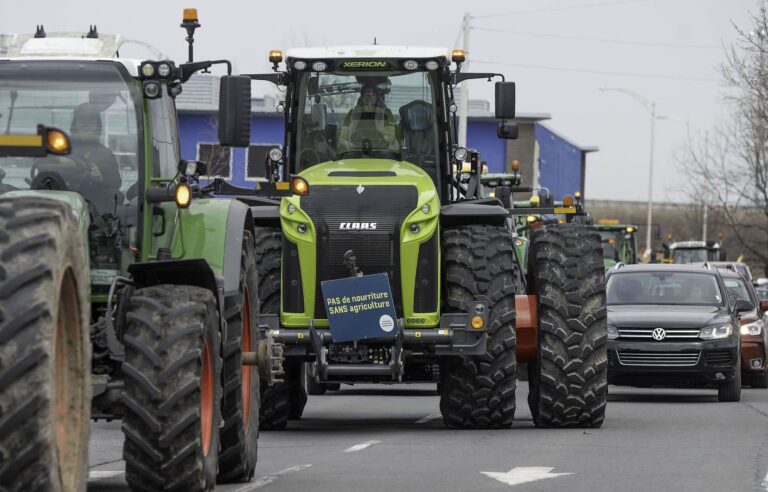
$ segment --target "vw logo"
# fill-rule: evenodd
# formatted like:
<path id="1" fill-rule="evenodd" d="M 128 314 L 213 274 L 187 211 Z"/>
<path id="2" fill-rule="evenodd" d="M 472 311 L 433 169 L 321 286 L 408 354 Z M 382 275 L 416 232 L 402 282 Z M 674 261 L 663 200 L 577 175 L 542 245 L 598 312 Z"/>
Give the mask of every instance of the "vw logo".
<path id="1" fill-rule="evenodd" d="M 365 188 L 364 186 L 360 185 L 357 186 L 356 190 L 358 194 L 362 194 L 364 192 Z"/>
<path id="2" fill-rule="evenodd" d="M 666 331 L 662 328 L 655 328 L 652 332 L 652 338 L 657 341 L 659 341 L 663 340 L 666 336 Z"/>

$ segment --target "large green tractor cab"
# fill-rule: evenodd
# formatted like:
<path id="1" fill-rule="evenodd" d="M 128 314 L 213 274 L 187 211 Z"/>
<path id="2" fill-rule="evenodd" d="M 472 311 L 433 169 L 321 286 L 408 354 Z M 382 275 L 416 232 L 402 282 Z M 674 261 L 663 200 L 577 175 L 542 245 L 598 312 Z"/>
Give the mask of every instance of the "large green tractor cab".
<path id="1" fill-rule="evenodd" d="M 603 250 L 603 260 L 606 271 L 614 267 L 617 263 L 630 264 L 634 264 L 638 262 L 636 233 L 638 226 L 615 223 L 609 220 L 598 220 L 594 227 L 600 234 Z"/>
<path id="2" fill-rule="evenodd" d="M 668 263 L 673 263 L 682 264 L 715 261 L 725 261 L 726 257 L 726 252 L 717 241 L 677 241 L 665 246 L 664 257 L 664 261 Z"/>
<path id="3" fill-rule="evenodd" d="M 195 181 L 204 164 L 180 160 L 174 100 L 191 74 L 215 62 L 193 62 L 177 66 L 169 61 L 118 59 L 120 37 L 99 34 L 93 26 L 88 33 L 46 33 L 41 26 L 34 35 L 18 35 L 6 58 L 0 61 L 0 490 L 85 491 L 88 474 L 89 420 L 122 419 L 127 482 L 133 490 L 210 490 L 216 482 L 248 481 L 255 471 L 259 419 L 259 375 L 255 367 L 243 365 L 243 355 L 256 347 L 258 295 L 253 219 L 249 207 L 239 201 L 205 197 Z M 196 12 L 186 11 L 184 25 L 194 31 Z"/>
<path id="4" fill-rule="evenodd" d="M 277 107 L 285 116 L 285 145 L 270 152 L 266 163 L 268 180 L 255 191 L 218 184 L 221 193 L 238 194 L 253 204 L 263 324 L 270 325 L 260 336 L 283 347 L 285 382 L 262 386 L 261 429 L 283 429 L 289 419 L 301 418 L 308 391 L 340 384 L 437 382 L 444 423 L 455 428 L 501 428 L 513 424 L 518 362 L 532 367 L 530 404 L 537 426 L 599 426 L 603 419 L 606 397 L 605 307 L 603 270 L 599 235 L 572 221 L 559 225 L 558 215 L 572 217 L 577 210 L 572 196 L 556 203 L 552 198 L 516 201 L 513 193 L 523 193 L 518 174 L 485 176 L 478 152 L 457 146 L 456 86 L 471 79 L 500 79 L 495 86 L 499 138 L 514 138 L 515 85 L 496 73 L 462 73 L 463 52 L 434 48 L 363 46 L 338 48 L 309 48 L 288 51 L 284 66 L 281 51 L 269 53 L 275 72 L 222 78 L 219 140 L 225 145 L 246 146 L 250 141 L 250 81 L 272 81 L 286 96 Z"/>

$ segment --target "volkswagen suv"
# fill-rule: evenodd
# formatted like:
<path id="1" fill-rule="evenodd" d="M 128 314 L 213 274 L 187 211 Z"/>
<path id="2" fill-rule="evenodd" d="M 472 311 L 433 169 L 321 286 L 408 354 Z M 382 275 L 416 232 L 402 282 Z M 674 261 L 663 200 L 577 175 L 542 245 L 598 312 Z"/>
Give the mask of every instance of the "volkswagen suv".
<path id="1" fill-rule="evenodd" d="M 620 385 L 657 385 L 679 387 L 713 387 L 717 389 L 719 401 L 739 401 L 741 393 L 739 314 L 755 309 L 751 303 L 742 299 L 731 301 L 719 270 L 711 266 L 641 264 L 624 266 L 620 264 L 608 272 L 607 281 L 609 383 Z"/>

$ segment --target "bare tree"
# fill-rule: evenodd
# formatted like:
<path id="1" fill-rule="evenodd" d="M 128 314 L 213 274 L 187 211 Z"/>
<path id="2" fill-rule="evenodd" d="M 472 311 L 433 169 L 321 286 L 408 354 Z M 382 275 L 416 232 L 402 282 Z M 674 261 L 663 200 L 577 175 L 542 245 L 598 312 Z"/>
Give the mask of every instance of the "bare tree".
<path id="1" fill-rule="evenodd" d="M 720 123 L 714 132 L 690 138 L 680 165 L 687 175 L 689 196 L 694 200 L 708 205 L 721 215 L 731 243 L 735 242 L 744 253 L 748 262 L 761 267 L 768 272 L 768 0 L 760 0 L 759 11 L 751 16 L 751 27 L 747 30 L 734 25 L 739 39 L 727 50 L 727 62 L 720 68 L 728 87 L 726 99 L 733 111 L 728 119 Z"/>

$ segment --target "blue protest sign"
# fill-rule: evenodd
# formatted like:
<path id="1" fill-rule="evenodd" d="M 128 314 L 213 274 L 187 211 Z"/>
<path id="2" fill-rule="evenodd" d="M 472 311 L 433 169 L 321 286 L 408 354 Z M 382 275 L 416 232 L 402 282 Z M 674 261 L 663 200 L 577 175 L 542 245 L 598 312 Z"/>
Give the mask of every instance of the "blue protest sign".
<path id="1" fill-rule="evenodd" d="M 376 338 L 393 338 L 397 333 L 396 311 L 387 274 L 376 274 L 320 282 L 332 338 L 335 343 Z"/>

